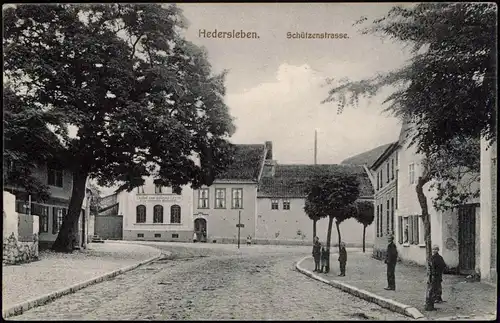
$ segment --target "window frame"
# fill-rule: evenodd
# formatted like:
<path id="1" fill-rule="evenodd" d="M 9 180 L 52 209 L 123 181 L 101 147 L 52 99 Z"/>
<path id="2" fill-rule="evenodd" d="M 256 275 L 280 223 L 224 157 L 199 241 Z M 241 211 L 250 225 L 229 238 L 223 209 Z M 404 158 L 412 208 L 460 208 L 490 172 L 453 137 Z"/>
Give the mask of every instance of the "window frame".
<path id="1" fill-rule="evenodd" d="M 279 210 L 279 199 L 271 199 L 271 210 Z"/>
<path id="2" fill-rule="evenodd" d="M 290 210 L 291 208 L 291 203 L 289 199 L 283 199 L 282 204 L 283 211 L 284 210 Z"/>
<path id="3" fill-rule="evenodd" d="M 394 180 L 395 176 L 395 161 L 393 157 L 391 160 L 391 180 Z"/>
<path id="4" fill-rule="evenodd" d="M 409 244 L 410 238 L 410 223 L 409 216 L 403 216 L 403 244 Z"/>
<path id="5" fill-rule="evenodd" d="M 156 184 L 155 185 L 155 194 L 163 194 L 162 185 Z"/>
<path id="6" fill-rule="evenodd" d="M 380 218 L 379 220 L 380 211 L 379 204 L 377 204 L 376 207 L 376 236 L 379 237 L 380 235 L 379 231 L 380 225 L 379 227 Z"/>
<path id="7" fill-rule="evenodd" d="M 56 166 L 54 165 L 49 165 L 48 163 L 47 168 L 47 183 L 48 185 L 53 187 L 64 188 L 64 170 L 62 169 L 56 168 Z"/>
<path id="8" fill-rule="evenodd" d="M 145 192 L 144 185 L 140 185 L 142 186 L 138 186 L 137 189 L 137 194 L 145 194 Z"/>
<path id="9" fill-rule="evenodd" d="M 226 209 L 226 188 L 215 188 L 215 193 L 214 208 L 217 209 Z M 222 192 L 223 194 L 223 196 L 221 197 L 219 196 L 218 192 Z M 222 206 L 219 206 L 219 202 L 222 202 Z"/>
<path id="10" fill-rule="evenodd" d="M 234 209 L 243 209 L 243 188 L 232 188 L 232 199 L 231 208 Z M 237 208 L 235 205 L 235 201 L 239 201 L 238 200 L 240 201 L 240 204 Z M 239 192 L 241 193 L 239 197 L 235 197 L 235 192 Z"/>
<path id="11" fill-rule="evenodd" d="M 198 209 L 209 209 L 209 188 L 200 188 L 198 191 Z M 203 206 L 202 200 L 206 202 L 206 206 Z M 206 192 L 206 196 L 203 195 L 203 192 Z"/>
<path id="12" fill-rule="evenodd" d="M 164 223 L 164 209 L 162 205 L 161 205 L 158 204 L 153 207 L 153 223 L 157 224 L 158 223 Z"/>
<path id="13" fill-rule="evenodd" d="M 179 205 L 175 204 L 170 207 L 170 223 L 173 224 L 181 224 L 181 208 Z M 178 215 L 177 213 L 178 210 Z M 175 210 L 175 214 L 174 212 Z"/>
<path id="14" fill-rule="evenodd" d="M 415 163 L 410 163 L 408 166 L 408 172 L 409 184 L 411 185 L 415 184 Z"/>
<path id="15" fill-rule="evenodd" d="M 390 234 L 390 212 L 391 214 L 390 205 L 390 201 L 388 198 L 386 201 L 386 230 L 387 234 Z"/>
<path id="16" fill-rule="evenodd" d="M 136 222 L 134 223 L 146 223 L 147 215 L 147 209 L 145 205 L 141 204 L 136 206 Z M 144 210 L 143 214 L 141 213 L 140 215 L 139 210 Z M 142 219 L 142 215 L 144 216 L 144 220 L 142 221 L 139 220 Z"/>
<path id="17" fill-rule="evenodd" d="M 386 176 L 387 178 L 386 183 L 389 183 L 390 181 L 390 165 L 389 160 L 386 165 L 387 167 L 386 166 L 387 170 L 387 176 Z"/>
<path id="18" fill-rule="evenodd" d="M 52 230 L 52 234 L 58 234 L 62 225 L 63 219 L 64 217 L 67 213 L 67 209 L 62 207 L 58 207 L 56 206 L 54 207 L 53 208 L 53 219 L 52 224 L 53 222 Z"/>

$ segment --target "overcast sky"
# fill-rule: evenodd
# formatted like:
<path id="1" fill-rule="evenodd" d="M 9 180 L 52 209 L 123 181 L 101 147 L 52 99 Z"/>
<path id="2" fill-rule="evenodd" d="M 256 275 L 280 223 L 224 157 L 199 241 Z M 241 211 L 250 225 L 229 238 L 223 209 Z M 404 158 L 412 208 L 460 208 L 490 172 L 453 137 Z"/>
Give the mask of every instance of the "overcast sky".
<path id="1" fill-rule="evenodd" d="M 382 96 L 370 102 L 363 102 L 360 109 L 346 109 L 343 114 L 337 115 L 336 103 L 320 104 L 326 96 L 327 88 L 321 87 L 325 77 L 348 77 L 357 79 L 395 68 L 404 63 L 406 58 L 400 45 L 374 36 L 362 35 L 351 25 L 362 16 L 377 17 L 384 15 L 393 5 L 388 3 L 370 4 L 305 3 L 287 4 L 272 3 L 258 4 L 179 4 L 190 24 L 185 33 L 186 38 L 207 48 L 214 71 L 228 69 L 226 101 L 235 120 L 237 130 L 231 141 L 235 143 L 262 143 L 267 140 L 272 140 L 275 158 L 281 163 L 313 163 L 314 128 L 318 128 L 318 163 L 340 163 L 343 159 L 397 139 L 400 130 L 398 120 L 381 113 Z M 225 31 L 256 31 L 260 39 L 216 39 L 199 37 L 199 29 Z M 350 39 L 287 39 L 286 32 L 303 32 L 347 33 Z"/>

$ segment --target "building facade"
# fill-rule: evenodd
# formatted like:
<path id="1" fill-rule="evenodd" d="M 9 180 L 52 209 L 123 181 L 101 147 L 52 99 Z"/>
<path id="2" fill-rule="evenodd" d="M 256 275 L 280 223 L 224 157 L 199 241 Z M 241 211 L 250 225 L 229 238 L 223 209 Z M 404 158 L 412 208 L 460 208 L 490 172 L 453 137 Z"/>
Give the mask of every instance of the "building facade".
<path id="1" fill-rule="evenodd" d="M 16 199 L 15 204 L 15 210 L 22 218 L 31 215 L 38 215 L 39 239 L 40 248 L 50 248 L 56 239 L 63 220 L 67 212 L 72 192 L 73 184 L 73 179 L 71 171 L 56 163 L 48 163 L 44 165 L 39 165 L 32 170 L 33 177 L 45 184 L 49 187 L 50 198 L 43 202 L 38 202 L 34 196 L 30 196 L 23 188 L 5 185 L 4 190 L 14 195 Z M 81 213 L 78 224 L 79 229 L 78 240 L 79 245 L 86 243 L 89 239 L 89 227 L 92 227 L 92 218 L 87 215 L 87 207 L 88 201 L 86 192 L 83 203 Z M 31 206 L 29 202 L 31 199 Z"/>
<path id="2" fill-rule="evenodd" d="M 192 199 L 193 195 L 192 190 L 189 186 L 183 186 L 180 191 L 173 190 L 171 187 L 166 187 L 154 184 L 154 178 L 150 177 L 145 178 L 144 185 L 136 188 L 130 192 L 124 192 L 118 193 L 117 199 L 118 203 L 118 215 L 123 217 L 123 240 L 147 240 L 170 241 L 187 241 L 191 240 L 193 236 L 192 210 Z"/>
<path id="3" fill-rule="evenodd" d="M 497 280 L 497 242 L 498 244 L 497 235 L 497 143 L 495 140 L 490 146 L 485 139 L 481 139 L 481 177 L 480 182 L 481 188 L 480 199 L 481 203 L 480 222 L 480 249 L 482 253 L 479 268 L 479 272 L 482 280 L 490 281 L 496 284 Z"/>
<path id="4" fill-rule="evenodd" d="M 267 165 L 269 169 L 265 171 L 260 181 L 257 199 L 257 224 L 256 239 L 259 243 L 270 244 L 301 244 L 310 245 L 313 241 L 313 222 L 304 211 L 306 192 L 306 181 L 314 175 L 323 174 L 335 174 L 342 171 L 356 174 L 360 182 L 360 188 L 361 194 L 359 200 L 368 201 L 373 201 L 373 192 L 369 178 L 362 166 L 342 165 L 281 165 L 274 162 Z M 362 247 L 363 225 L 352 219 L 347 219 L 340 225 L 341 239 L 349 246 Z M 317 221 L 317 235 L 324 245 L 327 238 L 328 218 Z M 368 228 L 366 237 L 366 246 L 371 247 L 373 243 L 373 231 Z M 338 245 L 338 235 L 334 226 L 331 237 L 331 246 Z"/>
<path id="5" fill-rule="evenodd" d="M 395 236 L 395 211 L 398 206 L 398 194 L 397 190 L 398 174 L 398 160 L 399 146 L 398 141 L 390 144 L 380 156 L 369 168 L 374 180 L 374 189 L 375 193 L 374 202 L 374 228 L 375 234 L 373 252 L 374 257 L 380 259 L 384 259 L 388 242 L 388 236 Z"/>
<path id="6" fill-rule="evenodd" d="M 437 195 L 436 191 L 431 188 L 432 182 L 428 182 L 423 188 L 427 199 L 431 225 L 431 241 L 440 247 L 440 251 L 451 272 L 470 274 L 475 272 L 479 269 L 480 249 L 479 219 L 480 211 L 478 199 L 472 199 L 465 204 L 448 211 L 438 211 L 433 206 L 432 201 Z M 416 187 L 419 176 L 423 173 L 422 163 L 424 156 L 417 153 L 415 146 L 410 146 L 405 138 L 412 130 L 410 123 L 404 123 L 400 134 L 397 173 L 397 190 L 395 215 L 397 220 L 395 224 L 395 242 L 398 248 L 399 257 L 404 261 L 425 265 L 426 260 L 423 222 L 421 216 L 421 208 L 416 193 Z"/>

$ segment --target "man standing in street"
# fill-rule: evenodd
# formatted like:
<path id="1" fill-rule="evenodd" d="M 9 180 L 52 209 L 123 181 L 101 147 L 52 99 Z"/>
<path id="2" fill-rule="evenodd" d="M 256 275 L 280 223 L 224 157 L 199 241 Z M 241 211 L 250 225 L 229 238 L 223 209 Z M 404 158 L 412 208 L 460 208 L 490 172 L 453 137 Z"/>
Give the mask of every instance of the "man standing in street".
<path id="1" fill-rule="evenodd" d="M 315 272 L 319 272 L 320 268 L 320 263 L 321 247 L 321 243 L 319 242 L 319 238 L 316 236 L 314 239 L 314 241 L 312 253 L 314 259 L 315 265 L 314 273 Z"/>
<path id="2" fill-rule="evenodd" d="M 345 276 L 346 265 L 347 259 L 347 254 L 344 241 L 343 243 L 342 241 L 340 245 L 339 257 L 338 259 L 340 267 L 340 274 L 337 276 Z"/>
<path id="3" fill-rule="evenodd" d="M 389 243 L 387 249 L 385 262 L 387 265 L 387 273 L 388 287 L 384 288 L 386 290 L 391 290 L 395 291 L 395 268 L 398 256 L 398 254 L 396 246 L 393 241 L 394 241 L 394 237 L 390 235 L 388 239 Z"/>
<path id="4" fill-rule="evenodd" d="M 435 244 L 432 249 L 431 264 L 431 275 L 430 279 L 431 283 L 431 289 L 430 293 L 431 299 L 434 303 L 443 303 L 442 296 L 442 277 L 445 270 L 447 266 L 443 258 L 439 253 L 439 247 Z"/>

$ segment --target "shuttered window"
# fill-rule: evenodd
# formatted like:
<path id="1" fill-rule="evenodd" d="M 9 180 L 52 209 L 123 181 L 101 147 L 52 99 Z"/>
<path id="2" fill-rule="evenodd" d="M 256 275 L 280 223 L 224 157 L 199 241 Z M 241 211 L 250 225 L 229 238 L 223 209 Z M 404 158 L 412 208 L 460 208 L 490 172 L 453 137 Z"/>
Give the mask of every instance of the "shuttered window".
<path id="1" fill-rule="evenodd" d="M 383 204 L 380 204 L 380 236 L 383 236 Z"/>
<path id="2" fill-rule="evenodd" d="M 387 200 L 386 215 L 386 231 L 388 235 L 390 232 L 390 202 L 391 201 Z"/>
<path id="3" fill-rule="evenodd" d="M 391 200 L 391 231 L 394 235 L 394 220 L 395 222 L 394 218 L 395 210 L 394 197 L 392 197 Z"/>
<path id="4" fill-rule="evenodd" d="M 413 235 L 414 239 L 413 237 L 414 244 L 419 244 L 419 217 L 420 216 L 416 215 L 412 217 L 414 221 L 413 228 L 414 232 Z"/>
<path id="5" fill-rule="evenodd" d="M 413 217 L 415 216 L 409 216 L 408 223 L 409 227 L 408 231 L 409 239 L 409 244 L 413 244 L 414 242 L 414 234 L 413 236 L 414 231 L 413 224 L 414 224 Z"/>
<path id="6" fill-rule="evenodd" d="M 402 244 L 403 242 L 403 220 L 402 216 L 398 216 L 398 230 L 399 240 L 399 244 Z"/>

